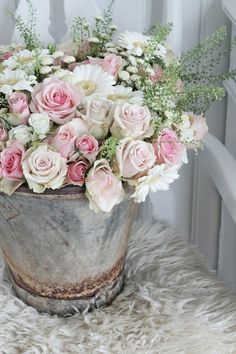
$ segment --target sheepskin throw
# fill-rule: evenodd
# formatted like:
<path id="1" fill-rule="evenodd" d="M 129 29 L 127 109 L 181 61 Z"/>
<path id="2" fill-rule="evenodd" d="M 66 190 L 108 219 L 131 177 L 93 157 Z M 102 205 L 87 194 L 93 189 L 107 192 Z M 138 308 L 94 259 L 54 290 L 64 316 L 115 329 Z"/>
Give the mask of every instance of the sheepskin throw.
<path id="1" fill-rule="evenodd" d="M 67 318 L 59 318 L 44 314 L 39 314 L 32 308 L 27 306 L 14 296 L 5 275 L 3 264 L 0 265 L 0 354 L 94 354 L 98 353 L 111 354 L 140 354 L 231 354 L 236 354 L 236 296 L 227 291 L 214 274 L 210 273 L 202 264 L 198 255 L 181 236 L 177 234 L 171 229 L 162 224 L 136 227 L 132 234 L 126 265 L 126 284 L 124 289 L 110 307 L 99 309 L 89 313 L 78 314 Z"/>

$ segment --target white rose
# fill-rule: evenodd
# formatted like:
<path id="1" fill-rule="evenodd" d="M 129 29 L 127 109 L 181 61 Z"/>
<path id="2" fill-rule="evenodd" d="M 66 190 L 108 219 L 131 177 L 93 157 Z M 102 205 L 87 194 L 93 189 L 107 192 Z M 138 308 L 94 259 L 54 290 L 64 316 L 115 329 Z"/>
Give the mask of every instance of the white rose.
<path id="1" fill-rule="evenodd" d="M 89 134 L 94 136 L 95 138 L 99 140 L 105 138 L 108 133 L 110 127 L 112 123 L 112 116 L 108 113 L 110 113 L 110 106 L 111 106 L 109 102 L 101 100 L 90 100 L 92 101 L 88 101 L 86 109 L 85 117 L 84 118 L 89 128 Z"/>
<path id="2" fill-rule="evenodd" d="M 45 144 L 41 144 L 28 150 L 25 155 L 24 159 L 22 163 L 23 173 L 30 188 L 36 193 L 42 193 L 48 188 L 54 189 L 58 189 L 63 186 L 67 172 L 68 166 L 67 168 L 66 159 L 61 157 L 59 153 L 54 151 L 49 145 Z"/>
<path id="3" fill-rule="evenodd" d="M 31 114 L 31 115 L 29 119 L 29 123 L 33 129 L 35 134 L 37 135 L 36 140 L 39 139 L 44 139 L 49 131 L 50 129 L 50 120 L 49 115 L 45 112 L 43 113 L 37 113 Z"/>
<path id="4" fill-rule="evenodd" d="M 140 106 L 135 104 L 124 103 L 124 104 L 116 106 L 114 110 L 114 122 L 110 130 L 113 136 L 119 138 L 119 139 L 123 137 L 140 138 L 144 137 L 147 133 L 149 129 L 151 120 L 151 116 L 149 111 L 147 107 Z"/>
<path id="5" fill-rule="evenodd" d="M 31 128 L 25 125 L 19 125 L 19 126 L 12 128 L 9 133 L 9 138 L 15 140 L 19 141 L 20 142 L 24 145 L 25 145 L 31 141 L 32 134 L 31 132 Z"/>

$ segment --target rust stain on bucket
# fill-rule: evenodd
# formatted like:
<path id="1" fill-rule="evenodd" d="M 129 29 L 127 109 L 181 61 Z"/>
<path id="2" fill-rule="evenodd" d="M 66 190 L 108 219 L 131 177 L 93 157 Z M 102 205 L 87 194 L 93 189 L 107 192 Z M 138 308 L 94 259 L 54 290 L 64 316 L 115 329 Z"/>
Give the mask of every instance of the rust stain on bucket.
<path id="1" fill-rule="evenodd" d="M 108 272 L 93 278 L 89 278 L 85 279 L 79 283 L 72 284 L 70 283 L 66 284 L 66 287 L 62 287 L 58 286 L 51 288 L 50 284 L 37 284 L 37 287 L 32 287 L 28 282 L 27 285 L 23 279 L 25 276 L 21 276 L 14 271 L 9 267 L 11 275 L 17 285 L 34 295 L 52 298 L 57 299 L 64 299 L 64 300 L 85 298 L 93 296 L 105 285 L 113 283 L 121 274 L 123 270 L 124 266 L 124 259 L 123 256 L 109 272 Z"/>

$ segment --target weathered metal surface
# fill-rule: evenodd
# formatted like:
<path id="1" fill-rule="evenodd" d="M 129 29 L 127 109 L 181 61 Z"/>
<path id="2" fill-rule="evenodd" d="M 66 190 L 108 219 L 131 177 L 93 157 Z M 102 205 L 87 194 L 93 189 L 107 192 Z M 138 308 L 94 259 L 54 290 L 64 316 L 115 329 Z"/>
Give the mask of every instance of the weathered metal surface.
<path id="1" fill-rule="evenodd" d="M 73 312 L 75 308 L 82 310 L 88 306 L 89 308 L 103 306 L 110 303 L 122 287 L 124 262 L 127 248 L 128 239 L 133 213 L 133 201 L 127 197 L 124 202 L 114 208 L 111 213 L 95 213 L 89 209 L 88 202 L 81 190 L 79 194 L 77 189 L 71 188 L 63 189 L 54 193 L 49 193 L 41 195 L 35 195 L 27 189 L 22 188 L 10 198 L 0 193 L 0 245 L 13 282 L 13 287 L 20 298 L 40 311 L 62 314 Z"/>

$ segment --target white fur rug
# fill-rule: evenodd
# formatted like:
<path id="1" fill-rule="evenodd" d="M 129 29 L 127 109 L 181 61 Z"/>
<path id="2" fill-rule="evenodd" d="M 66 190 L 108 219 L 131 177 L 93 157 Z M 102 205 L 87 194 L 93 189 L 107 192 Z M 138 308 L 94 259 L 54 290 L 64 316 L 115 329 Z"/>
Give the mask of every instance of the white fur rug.
<path id="1" fill-rule="evenodd" d="M 236 297 L 228 293 L 214 275 L 210 273 L 202 266 L 198 256 L 181 237 L 163 225 L 157 224 L 149 227 L 143 227 L 133 233 L 127 260 L 127 277 L 126 286 L 123 292 L 110 307 L 94 311 L 90 313 L 78 314 L 69 318 L 59 318 L 39 314 L 32 308 L 26 306 L 11 293 L 9 285 L 3 278 L 3 265 L 0 266 L 0 354 L 36 353 L 67 354 L 119 353 L 126 354 L 138 353 L 147 354 L 172 354 L 176 353 L 187 354 L 236 354 Z"/>

